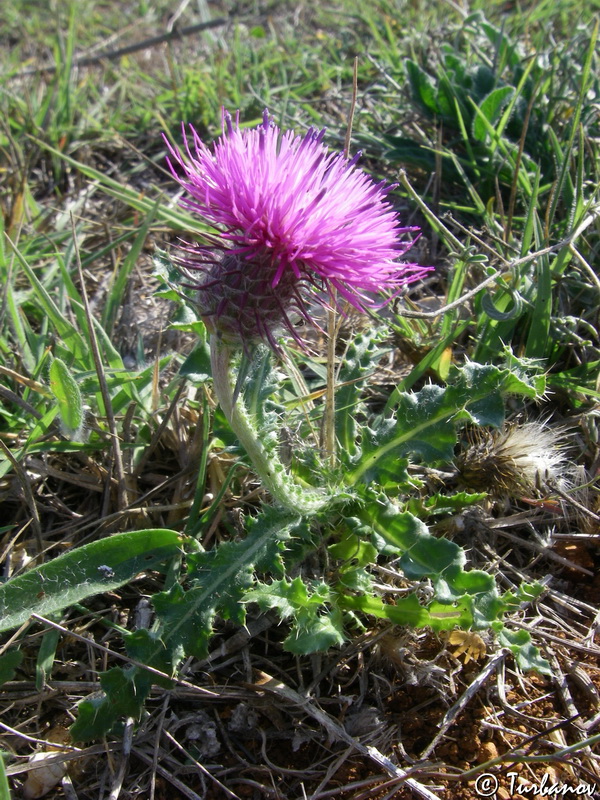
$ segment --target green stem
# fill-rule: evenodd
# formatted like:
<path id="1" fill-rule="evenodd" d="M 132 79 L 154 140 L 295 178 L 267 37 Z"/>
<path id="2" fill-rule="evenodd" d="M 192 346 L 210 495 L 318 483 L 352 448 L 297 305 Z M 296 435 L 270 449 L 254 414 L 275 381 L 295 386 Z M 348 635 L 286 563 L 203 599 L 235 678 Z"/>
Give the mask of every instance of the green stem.
<path id="1" fill-rule="evenodd" d="M 318 490 L 302 488 L 288 473 L 276 454 L 267 450 L 260 440 L 257 430 L 240 397 L 234 401 L 234 390 L 230 372 L 231 349 L 220 341 L 216 335 L 212 335 L 210 341 L 212 373 L 214 390 L 221 407 L 231 427 L 249 456 L 256 471 L 264 485 L 278 504 L 299 514 L 313 514 L 326 507 L 333 499 L 330 495 Z"/>

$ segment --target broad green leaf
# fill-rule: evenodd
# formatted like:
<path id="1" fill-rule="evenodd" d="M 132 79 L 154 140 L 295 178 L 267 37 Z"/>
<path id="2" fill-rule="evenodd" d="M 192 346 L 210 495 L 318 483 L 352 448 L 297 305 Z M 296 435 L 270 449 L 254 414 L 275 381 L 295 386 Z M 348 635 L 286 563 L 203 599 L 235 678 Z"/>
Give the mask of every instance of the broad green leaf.
<path id="1" fill-rule="evenodd" d="M 127 583 L 144 570 L 155 569 L 162 563 L 181 552 L 188 540 L 176 531 L 162 529 L 149 529 L 113 535 L 67 552 L 47 563 L 16 576 L 0 586 L 0 631 L 12 629 L 26 622 L 33 613 L 46 616 L 93 595 L 111 591 Z"/>
<path id="2" fill-rule="evenodd" d="M 510 86 L 502 86 L 491 91 L 479 106 L 476 116 L 473 123 L 473 137 L 481 142 L 485 141 L 489 130 L 493 127 L 500 117 L 502 110 L 511 97 L 515 92 L 514 88 Z"/>
<path id="3" fill-rule="evenodd" d="M 506 647 L 512 652 L 520 668 L 525 671 L 529 671 L 533 670 L 547 675 L 552 676 L 552 671 L 549 662 L 541 656 L 539 648 L 533 645 L 530 633 L 524 630 L 512 631 L 503 626 L 498 625 L 493 627 L 495 628 L 500 646 Z"/>
<path id="4" fill-rule="evenodd" d="M 16 649 L 9 650 L 0 656 L 0 685 L 6 682 L 14 679 L 16 670 L 22 662 L 23 654 L 21 650 Z"/>
<path id="5" fill-rule="evenodd" d="M 50 365 L 49 378 L 50 388 L 57 401 L 59 409 L 59 414 L 66 432 L 70 438 L 77 438 L 84 421 L 83 403 L 79 386 L 65 363 L 59 358 L 55 358 Z"/>
<path id="6" fill-rule="evenodd" d="M 211 377 L 210 352 L 206 342 L 202 342 L 189 354 L 179 369 L 179 374 L 197 384 L 207 382 Z"/>
<path id="7" fill-rule="evenodd" d="M 415 166 L 433 173 L 436 167 L 436 156 L 433 148 L 429 148 L 408 137 L 394 136 L 389 135 L 382 137 L 383 143 L 390 148 L 385 153 L 385 157 L 394 163 L 400 163 L 405 166 Z"/>
<path id="8" fill-rule="evenodd" d="M 436 95 L 436 88 L 431 77 L 412 60 L 406 59 L 404 63 L 413 96 L 413 97 L 428 113 L 433 115 L 439 113 L 438 101 Z"/>

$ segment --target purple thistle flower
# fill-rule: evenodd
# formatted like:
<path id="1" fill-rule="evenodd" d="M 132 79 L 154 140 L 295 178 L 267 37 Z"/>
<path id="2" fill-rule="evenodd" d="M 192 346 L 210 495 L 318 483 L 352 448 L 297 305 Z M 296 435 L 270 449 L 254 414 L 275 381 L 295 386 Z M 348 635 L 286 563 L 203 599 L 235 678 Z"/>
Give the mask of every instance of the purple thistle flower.
<path id="1" fill-rule="evenodd" d="M 265 110 L 262 124 L 253 129 L 239 130 L 239 112 L 234 124 L 229 114 L 223 111 L 223 133 L 210 151 L 190 125 L 194 153 L 190 148 L 183 125 L 187 159 L 166 141 L 174 160 L 168 160 L 171 171 L 188 195 L 180 203 L 222 231 L 222 251 L 195 244 L 186 245 L 179 261 L 185 269 L 203 271 L 198 287 L 201 314 L 229 344 L 244 345 L 263 339 L 277 349 L 274 333 L 283 326 L 302 344 L 291 319 L 295 312 L 311 322 L 306 301 L 316 293 L 305 289 L 312 286 L 323 305 L 335 294 L 360 310 L 377 305 L 367 294 L 390 290 L 397 294 L 405 285 L 422 277 L 429 268 L 398 262 L 415 241 L 399 237 L 418 231 L 418 227 L 402 227 L 386 196 L 392 187 L 376 182 L 356 166 L 357 156 L 349 161 L 342 153 L 330 153 L 323 143 L 324 132 L 310 128 L 303 138 L 288 130 L 282 134 Z"/>

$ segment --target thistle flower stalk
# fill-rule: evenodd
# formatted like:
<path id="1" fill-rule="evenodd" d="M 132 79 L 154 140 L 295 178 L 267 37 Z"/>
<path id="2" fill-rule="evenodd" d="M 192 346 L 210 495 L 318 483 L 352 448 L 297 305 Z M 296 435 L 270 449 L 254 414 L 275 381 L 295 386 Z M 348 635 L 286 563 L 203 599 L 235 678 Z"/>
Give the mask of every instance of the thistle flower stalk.
<path id="1" fill-rule="evenodd" d="M 218 335 L 212 335 L 210 341 L 211 363 L 214 390 L 220 405 L 232 429 L 249 456 L 256 471 L 265 487 L 279 505 L 300 514 L 313 514 L 326 507 L 332 500 L 332 496 L 322 491 L 302 487 L 290 476 L 277 456 L 265 447 L 244 405 L 242 397 L 234 398 L 234 385 L 230 368 L 231 364 L 232 348 L 219 340 Z"/>

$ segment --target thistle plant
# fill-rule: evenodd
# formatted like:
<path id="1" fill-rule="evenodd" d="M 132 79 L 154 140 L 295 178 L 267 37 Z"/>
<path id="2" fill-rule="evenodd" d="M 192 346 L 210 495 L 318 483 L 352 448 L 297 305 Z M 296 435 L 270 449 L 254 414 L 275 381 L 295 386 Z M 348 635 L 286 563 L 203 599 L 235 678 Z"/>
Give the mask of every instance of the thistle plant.
<path id="1" fill-rule="evenodd" d="M 361 311 L 376 304 L 372 294 L 388 289 L 394 294 L 429 271 L 424 266 L 397 262 L 413 244 L 414 227 L 402 227 L 387 197 L 391 187 L 374 181 L 357 167 L 358 156 L 349 161 L 343 153 L 330 153 L 323 141 L 325 132 L 310 128 L 303 138 L 290 131 L 282 132 L 265 110 L 262 123 L 253 130 L 240 130 L 238 115 L 234 123 L 228 113 L 223 111 L 223 134 L 211 152 L 190 126 L 193 154 L 185 134 L 187 159 L 170 145 L 170 168 L 187 193 L 181 204 L 218 229 L 221 238 L 211 248 L 188 242 L 179 261 L 186 273 L 195 275 L 199 311 L 211 335 L 211 360 L 214 388 L 222 409 L 264 483 L 278 503 L 295 511 L 316 511 L 336 498 L 325 493 L 304 491 L 287 476 L 273 449 L 261 442 L 238 394 L 233 391 L 229 370 L 231 350 L 242 349 L 247 355 L 260 341 L 279 352 L 278 334 L 283 331 L 305 347 L 295 323 L 297 317 L 315 325 L 310 305 L 313 300 L 327 307 L 338 305 L 340 298 Z"/>
<path id="2" fill-rule="evenodd" d="M 116 727 L 121 717 L 140 717 L 154 678 L 167 685 L 185 656 L 206 657 L 217 616 L 244 625 L 248 606 L 275 610 L 290 626 L 283 648 L 302 655 L 338 646 L 370 620 L 438 631 L 492 629 L 499 645 L 511 650 L 523 668 L 549 669 L 525 630 L 510 631 L 505 616 L 534 601 L 542 587 L 525 585 L 500 594 L 493 575 L 468 567 L 466 553 L 457 542 L 432 534 L 427 526 L 484 500 L 485 491 L 426 494 L 425 468 L 450 469 L 462 426 L 502 428 L 506 394 L 537 400 L 545 390 L 544 377 L 507 352 L 505 367 L 472 363 L 450 368 L 447 385 L 426 385 L 417 392 L 393 392 L 383 413 L 374 413 L 364 401 L 364 389 L 384 351 L 385 333 L 375 325 L 347 342 L 344 357 L 328 374 L 336 377 L 331 429 L 338 450 L 335 460 L 308 443 L 314 420 L 297 413 L 298 443 L 291 465 L 281 462 L 283 399 L 291 384 L 273 363 L 287 351 L 286 338 L 296 344 L 297 359 L 315 360 L 297 322 L 318 326 L 314 309 L 321 305 L 329 316 L 353 308 L 366 313 L 378 308 L 430 269 L 404 260 L 419 231 L 402 225 L 390 199 L 391 186 L 376 182 L 357 166 L 358 159 L 327 150 L 323 131 L 308 130 L 304 136 L 280 131 L 266 111 L 260 126 L 246 130 L 224 113 L 222 135 L 210 150 L 191 127 L 182 152 L 169 144 L 171 172 L 184 189 L 182 205 L 214 229 L 217 235 L 183 242 L 172 260 L 195 293 L 193 303 L 197 318 L 189 329 L 209 336 L 213 391 L 230 427 L 270 497 L 245 522 L 245 536 L 204 550 L 197 539 L 216 512 L 228 482 L 203 514 L 195 502 L 183 531 L 159 529 L 131 531 L 79 547 L 0 585 L 0 631 L 21 625 L 34 613 L 43 618 L 90 595 L 119 588 L 145 569 L 167 571 L 166 588 L 151 597 L 155 615 L 151 628 L 123 634 L 125 650 L 132 663 L 126 668 L 114 667 L 101 675 L 102 693 L 83 701 L 71 733 L 75 740 L 96 739 Z M 317 549 L 327 554 L 327 577 L 303 572 L 299 566 Z M 377 581 L 377 567 L 385 560 L 391 593 Z M 63 389 L 54 395 L 66 408 L 71 395 Z M 208 403 L 205 407 L 205 441 L 209 440 Z M 201 493 L 208 449 L 197 486 Z M 336 356 L 330 343 L 327 358 Z"/>

